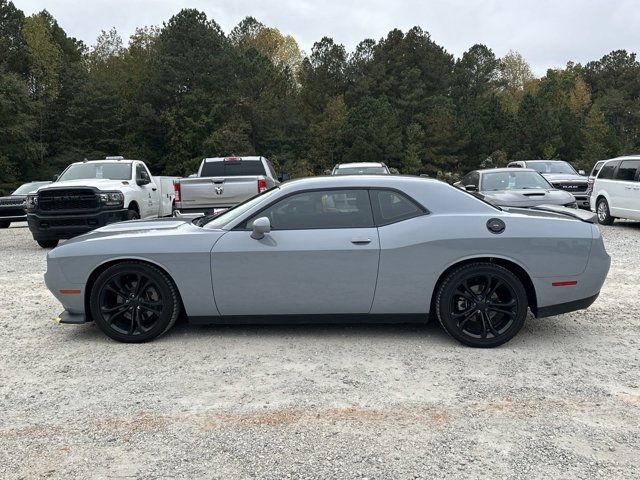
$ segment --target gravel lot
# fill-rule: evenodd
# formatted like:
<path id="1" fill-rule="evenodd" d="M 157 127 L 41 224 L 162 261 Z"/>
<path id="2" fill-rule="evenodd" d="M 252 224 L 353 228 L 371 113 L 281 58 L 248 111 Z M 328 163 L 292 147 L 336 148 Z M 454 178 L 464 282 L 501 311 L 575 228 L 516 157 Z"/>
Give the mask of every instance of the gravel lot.
<path id="1" fill-rule="evenodd" d="M 318 478 L 568 478 L 640 478 L 640 297 L 640 223 L 619 223 L 602 229 L 613 264 L 599 300 L 587 311 L 539 320 L 530 319 L 516 339 L 498 349 L 480 350 L 463 347 L 448 337 L 437 324 L 418 326 L 191 327 L 179 324 L 170 334 L 148 345 L 124 345 L 108 340 L 94 325 L 56 326 L 53 319 L 62 309 L 44 285 L 45 255 L 22 226 L 0 232 L 0 478 Z"/>

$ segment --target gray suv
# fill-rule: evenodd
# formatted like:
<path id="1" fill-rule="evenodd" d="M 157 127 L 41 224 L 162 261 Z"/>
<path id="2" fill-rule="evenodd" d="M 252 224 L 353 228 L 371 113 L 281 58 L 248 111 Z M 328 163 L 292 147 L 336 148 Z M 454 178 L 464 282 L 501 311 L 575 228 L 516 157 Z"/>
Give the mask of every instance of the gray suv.
<path id="1" fill-rule="evenodd" d="M 570 193 L 575 197 L 578 207 L 588 209 L 590 208 L 588 186 L 588 178 L 583 170 L 576 171 L 568 162 L 559 160 L 525 160 L 510 162 L 506 167 L 513 168 L 530 168 L 536 170 L 542 175 L 557 189 L 566 191 Z"/>

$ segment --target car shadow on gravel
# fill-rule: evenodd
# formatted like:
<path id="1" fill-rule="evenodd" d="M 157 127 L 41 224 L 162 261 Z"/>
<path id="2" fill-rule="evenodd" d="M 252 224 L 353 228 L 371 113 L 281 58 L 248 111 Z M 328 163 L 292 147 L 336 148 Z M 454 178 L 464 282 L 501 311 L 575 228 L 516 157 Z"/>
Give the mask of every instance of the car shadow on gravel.
<path id="1" fill-rule="evenodd" d="M 321 340 L 352 339 L 356 342 L 364 338 L 369 340 L 376 339 L 403 340 L 412 341 L 419 339 L 435 346 L 455 346 L 466 348 L 448 335 L 442 328 L 437 320 L 431 320 L 427 323 L 347 323 L 274 324 L 208 325 L 194 325 L 183 321 L 178 323 L 165 335 L 151 343 L 165 342 L 170 343 L 178 341 L 182 343 L 192 340 L 200 342 L 208 338 L 236 340 L 240 338 L 263 338 L 272 340 L 279 338 L 306 340 L 310 339 Z M 565 316 L 537 319 L 529 315 L 524 327 L 515 338 L 500 348 L 507 348 L 518 345 L 533 349 L 556 342 L 560 339 L 566 344 L 580 343 L 582 337 L 571 326 L 572 321 Z M 72 326 L 61 326 L 65 331 L 65 341 L 77 342 L 117 343 L 104 335 L 93 323 L 84 325 Z"/>

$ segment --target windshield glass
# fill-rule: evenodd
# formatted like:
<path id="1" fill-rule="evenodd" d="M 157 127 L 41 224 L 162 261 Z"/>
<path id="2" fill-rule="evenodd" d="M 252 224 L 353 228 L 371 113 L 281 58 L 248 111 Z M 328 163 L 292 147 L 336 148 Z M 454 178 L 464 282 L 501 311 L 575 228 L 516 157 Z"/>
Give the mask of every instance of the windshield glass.
<path id="1" fill-rule="evenodd" d="M 482 175 L 481 186 L 480 190 L 485 191 L 495 191 L 525 189 L 549 189 L 554 188 L 541 175 L 536 172 L 528 171 L 503 171 L 505 172 L 485 173 Z"/>
<path id="2" fill-rule="evenodd" d="M 256 205 L 279 190 L 279 187 L 273 187 L 222 213 L 218 215 L 211 215 L 197 218 L 192 222 L 198 226 L 205 226 L 209 229 L 219 229 L 223 227 L 227 224 L 233 221 L 242 215 Z"/>
<path id="3" fill-rule="evenodd" d="M 39 187 L 45 184 L 50 183 L 48 182 L 34 182 L 32 183 L 28 183 L 21 186 L 13 192 L 13 195 L 24 195 L 35 192 Z"/>
<path id="4" fill-rule="evenodd" d="M 334 175 L 352 175 L 375 174 L 388 174 L 386 167 L 382 166 L 371 167 L 349 167 L 339 168 L 335 170 Z"/>
<path id="5" fill-rule="evenodd" d="M 561 161 L 526 161 L 527 168 L 533 168 L 540 173 L 544 174 L 545 173 L 549 174 L 549 173 L 572 174 L 577 175 L 577 173 L 569 163 Z"/>
<path id="6" fill-rule="evenodd" d="M 77 164 L 69 166 L 58 179 L 57 181 L 75 180 L 82 179 L 98 179 L 121 180 L 131 180 L 131 163 L 99 162 L 86 162 L 88 163 Z"/>

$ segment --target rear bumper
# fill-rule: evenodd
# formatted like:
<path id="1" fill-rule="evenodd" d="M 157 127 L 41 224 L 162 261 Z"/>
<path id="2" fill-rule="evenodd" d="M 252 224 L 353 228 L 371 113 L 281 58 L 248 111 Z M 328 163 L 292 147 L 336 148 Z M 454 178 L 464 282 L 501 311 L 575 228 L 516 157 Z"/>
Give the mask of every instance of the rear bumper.
<path id="1" fill-rule="evenodd" d="M 594 295 L 586 298 L 572 301 L 560 304 L 552 305 L 544 307 L 539 307 L 537 313 L 536 318 L 541 318 L 558 315 L 578 310 L 586 309 L 595 302 L 599 295 L 599 292 Z"/>
<path id="2" fill-rule="evenodd" d="M 43 215 L 39 213 L 27 213 L 27 219 L 29 228 L 35 240 L 45 240 L 68 239 L 106 225 L 127 219 L 127 209 L 119 209 L 115 210 L 104 210 L 92 213 L 86 213 L 75 215 Z"/>

